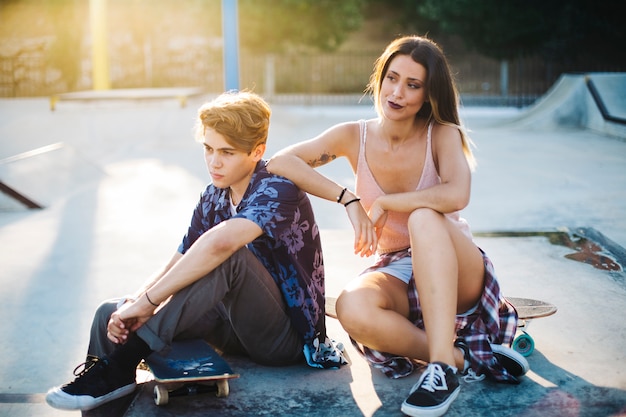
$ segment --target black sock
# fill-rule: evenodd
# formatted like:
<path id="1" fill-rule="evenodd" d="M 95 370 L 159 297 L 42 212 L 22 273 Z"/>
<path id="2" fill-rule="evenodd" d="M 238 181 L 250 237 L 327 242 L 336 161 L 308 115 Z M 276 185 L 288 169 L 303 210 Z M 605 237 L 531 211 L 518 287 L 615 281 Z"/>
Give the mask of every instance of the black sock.
<path id="1" fill-rule="evenodd" d="M 141 361 L 152 353 L 152 351 L 148 345 L 139 337 L 135 334 L 131 334 L 125 344 L 118 346 L 110 356 L 110 359 L 124 369 L 135 369 Z"/>

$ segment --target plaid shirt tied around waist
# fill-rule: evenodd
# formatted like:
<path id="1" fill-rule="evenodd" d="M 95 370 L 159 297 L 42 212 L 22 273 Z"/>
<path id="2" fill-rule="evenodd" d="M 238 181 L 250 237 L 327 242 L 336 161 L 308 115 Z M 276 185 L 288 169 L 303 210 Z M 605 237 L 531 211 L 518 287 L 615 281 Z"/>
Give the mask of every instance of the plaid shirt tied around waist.
<path id="1" fill-rule="evenodd" d="M 490 344 L 502 344 L 510 346 L 516 333 L 518 316 L 512 305 L 501 295 L 499 286 L 492 263 L 482 250 L 485 269 L 485 279 L 483 293 L 474 311 L 468 316 L 456 316 L 456 336 L 465 340 L 470 349 L 470 368 L 478 375 L 485 374 L 498 382 L 515 384 L 519 383 L 518 379 L 509 373 L 497 360 L 494 356 Z M 371 365 L 380 370 L 387 376 L 391 378 L 398 378 L 410 375 L 415 368 L 416 363 L 408 358 L 374 350 L 367 347 L 356 345 Z M 409 320 L 416 326 L 421 329 L 425 328 L 414 278 L 412 275 L 407 288 L 410 307 L 410 313 Z M 395 261 L 411 255 L 409 248 L 403 250 L 381 255 L 373 266 L 363 272 L 372 272 Z"/>

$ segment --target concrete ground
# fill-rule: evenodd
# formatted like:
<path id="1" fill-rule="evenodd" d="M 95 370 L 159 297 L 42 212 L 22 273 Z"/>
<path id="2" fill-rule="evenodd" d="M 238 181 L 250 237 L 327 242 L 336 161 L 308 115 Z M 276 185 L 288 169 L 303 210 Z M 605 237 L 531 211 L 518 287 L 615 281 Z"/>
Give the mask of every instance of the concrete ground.
<path id="1" fill-rule="evenodd" d="M 0 179 L 47 208 L 28 211 L 6 197 L 0 198 L 0 317 L 0 358 L 0 416 L 68 416 L 81 414 L 51 409 L 43 399 L 48 388 L 71 380 L 71 371 L 84 357 L 92 314 L 99 301 L 132 291 L 172 254 L 181 239 L 199 194 L 207 181 L 201 148 L 191 137 L 195 113 L 203 98 L 192 98 L 184 109 L 174 100 L 91 102 L 59 102 L 52 113 L 46 99 L 0 100 Z M 594 131 L 574 128 L 519 126 L 519 110 L 468 108 L 462 112 L 477 147 L 478 168 L 474 175 L 472 200 L 464 215 L 473 227 L 477 242 L 491 256 L 506 295 L 543 299 L 558 305 L 558 314 L 532 322 L 530 329 L 537 348 L 528 359 L 532 369 L 519 386 L 498 385 L 489 381 L 464 385 L 448 416 L 626 416 L 626 327 L 623 320 L 626 303 L 626 285 L 624 269 L 609 271 L 570 258 L 589 259 L 605 266 L 626 261 L 626 142 Z M 223 400 L 209 395 L 173 399 L 166 407 L 157 407 L 151 399 L 152 382 L 141 383 L 136 395 L 83 414 L 87 416 L 248 416 L 252 415 L 319 416 L 400 416 L 399 407 L 418 375 L 392 381 L 368 366 L 352 347 L 338 321 L 328 318 L 329 334 L 345 345 L 352 364 L 335 371 L 312 370 L 305 365 L 281 368 L 262 367 L 240 358 L 228 359 L 241 378 L 231 382 L 231 395 Z M 374 116 L 370 106 L 274 106 L 268 155 L 287 145 L 313 136 L 336 122 Z M 328 295 L 334 295 L 370 261 L 351 254 L 352 231 L 341 206 L 313 198 L 324 244 Z M 354 187 L 347 163 L 322 169 L 344 185 Z M 54 144 L 43 153 L 30 151 Z M 601 243 L 600 249 L 583 244 Z"/>

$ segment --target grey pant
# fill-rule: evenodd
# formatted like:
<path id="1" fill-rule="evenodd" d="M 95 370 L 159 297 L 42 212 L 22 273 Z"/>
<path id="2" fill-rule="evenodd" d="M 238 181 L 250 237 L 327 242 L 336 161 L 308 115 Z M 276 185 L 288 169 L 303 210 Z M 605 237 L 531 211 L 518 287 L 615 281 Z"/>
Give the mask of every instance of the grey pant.
<path id="1" fill-rule="evenodd" d="M 180 291 L 137 331 L 137 335 L 147 343 L 154 352 L 166 351 L 174 339 L 202 338 L 218 349 L 228 353 L 249 355 L 252 360 L 265 365 L 287 365 L 302 360 L 303 341 L 292 325 L 279 289 L 271 276 L 255 256 L 244 247 L 206 276 Z M 108 320 L 116 308 L 119 300 L 109 300 L 100 305 L 96 312 L 92 326 L 88 354 L 101 357 L 110 354 L 116 345 L 106 338 Z"/>

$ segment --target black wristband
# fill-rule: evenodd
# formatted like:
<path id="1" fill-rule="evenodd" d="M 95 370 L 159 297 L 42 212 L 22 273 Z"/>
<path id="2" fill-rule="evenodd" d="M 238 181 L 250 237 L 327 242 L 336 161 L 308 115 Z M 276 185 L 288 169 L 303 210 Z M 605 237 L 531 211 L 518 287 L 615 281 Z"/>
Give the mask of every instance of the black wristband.
<path id="1" fill-rule="evenodd" d="M 347 190 L 347 188 L 344 188 L 341 192 L 339 196 L 337 198 L 337 202 L 340 203 L 341 203 L 342 198 L 343 200 L 344 195 Z"/>
<path id="2" fill-rule="evenodd" d="M 344 204 L 344 207 L 346 207 L 351 204 L 355 202 L 360 201 L 360 198 L 356 197 L 358 198 L 354 198 L 354 199 L 349 201 Z"/>
<path id="3" fill-rule="evenodd" d="M 159 304 L 154 304 L 156 303 L 152 302 L 148 295 L 147 291 L 146 290 L 145 295 L 150 304 L 156 307 L 159 307 Z"/>

